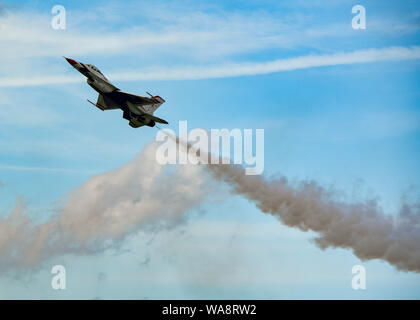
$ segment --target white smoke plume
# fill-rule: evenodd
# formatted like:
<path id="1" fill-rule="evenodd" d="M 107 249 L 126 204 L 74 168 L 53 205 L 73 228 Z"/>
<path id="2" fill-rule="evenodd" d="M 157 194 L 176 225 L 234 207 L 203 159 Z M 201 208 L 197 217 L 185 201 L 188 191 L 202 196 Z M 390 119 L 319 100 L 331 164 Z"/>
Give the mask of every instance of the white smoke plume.
<path id="1" fill-rule="evenodd" d="M 260 210 L 278 217 L 285 225 L 305 231 L 311 230 L 318 233 L 315 243 L 322 248 L 335 247 L 350 249 L 362 260 L 381 259 L 404 271 L 420 272 L 420 207 L 404 205 L 398 216 L 386 216 L 375 200 L 349 204 L 336 200 L 334 194 L 313 181 L 303 181 L 298 185 L 291 185 L 286 178 L 268 179 L 262 176 L 247 176 L 242 167 L 224 164 L 195 166 L 187 165 L 163 167 L 155 161 L 156 144 L 151 144 L 144 149 L 141 154 L 123 167 L 93 177 L 69 194 L 56 214 L 45 223 L 36 223 L 25 214 L 25 208 L 21 200 L 8 218 L 0 219 L 0 272 L 35 268 L 48 258 L 65 254 L 87 254 L 100 252 L 120 244 L 126 237 L 139 231 L 158 226 L 170 227 L 184 220 L 188 211 L 198 207 L 211 194 L 210 190 L 222 181 L 230 185 L 233 193 L 241 195 L 255 203 Z M 184 143 L 180 143 L 185 148 L 191 148 Z M 206 175 L 203 168 L 212 174 Z"/>
<path id="2" fill-rule="evenodd" d="M 67 254 L 87 254 L 99 252 L 118 245 L 129 235 L 142 230 L 160 227 L 170 227 L 183 221 L 187 212 L 201 204 L 211 185 L 200 173 L 200 168 L 196 166 L 178 166 L 172 169 L 159 165 L 155 159 L 156 144 L 150 144 L 137 157 L 122 167 L 93 177 L 69 194 L 58 212 L 46 222 L 38 223 L 30 218 L 21 199 L 7 218 L 0 218 L 0 272 L 17 271 L 36 268 L 47 259 L 55 256 Z"/>

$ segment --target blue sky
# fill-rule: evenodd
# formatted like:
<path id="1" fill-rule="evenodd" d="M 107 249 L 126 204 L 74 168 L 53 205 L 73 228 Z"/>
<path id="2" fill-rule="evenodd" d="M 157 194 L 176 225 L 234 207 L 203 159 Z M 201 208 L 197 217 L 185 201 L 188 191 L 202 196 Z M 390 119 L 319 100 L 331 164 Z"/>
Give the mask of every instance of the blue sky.
<path id="1" fill-rule="evenodd" d="M 100 112 L 85 101 L 96 99 L 96 94 L 61 56 L 66 56 L 95 65 L 123 91 L 144 94 L 146 90 L 164 97 L 167 101 L 156 114 L 168 121 L 176 131 L 178 120 L 188 120 L 188 128 L 263 128 L 265 132 L 265 175 L 282 173 L 291 179 L 314 179 L 326 186 L 335 186 L 348 201 L 376 197 L 387 214 L 395 215 L 404 196 L 414 201 L 418 200 L 420 129 L 419 51 L 420 7 L 418 1 L 301 1 L 283 3 L 276 1 L 143 1 L 137 2 L 61 1 L 66 10 L 66 30 L 54 30 L 50 26 L 54 1 L 4 1 L 0 17 L 1 67 L 0 72 L 0 213 L 7 217 L 21 194 L 25 198 L 29 215 L 38 222 L 47 219 L 68 193 L 96 174 L 120 167 L 136 156 L 145 145 L 154 140 L 157 131 L 151 128 L 131 129 L 118 111 Z M 227 194 L 189 214 L 186 222 L 172 229 L 153 233 L 142 231 L 126 239 L 119 250 L 111 250 L 95 255 L 54 257 L 36 270 L 17 277 L 0 274 L 0 298 L 293 298 L 402 298 L 419 299 L 420 279 L 418 274 L 398 271 L 387 263 L 378 261 L 360 261 L 351 252 L 340 249 L 319 250 L 310 240 L 315 235 L 288 228 L 274 218 L 266 215 L 245 199 Z M 62 292 L 52 291 L 50 269 L 53 264 L 64 264 L 67 271 L 67 289 Z M 367 290 L 357 292 L 351 288 L 351 267 L 356 264 L 364 265 L 367 272 Z M 354 4 L 364 4 L 367 15 L 367 30 L 353 30 L 351 9 Z M 321 58 L 327 61 L 326 65 L 312 67 L 313 61 Z M 290 68 L 291 59 L 297 59 L 298 68 Z"/>

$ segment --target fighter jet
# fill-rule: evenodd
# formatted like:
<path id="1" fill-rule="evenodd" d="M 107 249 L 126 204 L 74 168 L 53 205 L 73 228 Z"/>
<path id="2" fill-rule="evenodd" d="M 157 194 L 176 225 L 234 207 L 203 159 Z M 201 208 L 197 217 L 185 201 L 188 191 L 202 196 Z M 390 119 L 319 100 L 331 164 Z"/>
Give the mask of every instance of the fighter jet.
<path id="1" fill-rule="evenodd" d="M 153 115 L 153 113 L 166 101 L 159 96 L 154 96 L 147 92 L 150 98 L 121 91 L 120 89 L 116 87 L 102 74 L 100 70 L 93 65 L 79 62 L 69 58 L 64 57 L 74 68 L 87 77 L 87 82 L 99 95 L 96 103 L 94 103 L 88 99 L 87 101 L 101 110 L 122 109 L 123 113 L 123 118 L 129 121 L 129 125 L 134 128 L 145 126 L 154 127 L 156 123 L 168 124 L 168 122 Z"/>

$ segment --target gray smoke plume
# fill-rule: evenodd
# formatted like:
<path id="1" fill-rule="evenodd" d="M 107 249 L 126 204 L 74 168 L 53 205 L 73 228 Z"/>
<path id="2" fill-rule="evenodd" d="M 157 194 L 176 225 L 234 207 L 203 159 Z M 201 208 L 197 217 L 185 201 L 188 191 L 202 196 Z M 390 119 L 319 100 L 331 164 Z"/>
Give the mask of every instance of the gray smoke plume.
<path id="1" fill-rule="evenodd" d="M 318 233 L 315 243 L 322 248 L 335 247 L 350 249 L 362 260 L 381 259 L 404 271 L 420 272 L 420 207 L 404 205 L 399 215 L 394 217 L 385 215 L 374 200 L 349 204 L 336 200 L 334 194 L 312 181 L 303 181 L 298 185 L 291 185 L 286 178 L 268 179 L 262 176 L 246 176 L 243 167 L 232 165 L 202 165 L 160 166 L 155 159 L 156 145 L 152 144 L 144 149 L 138 157 L 122 167 L 93 177 L 69 194 L 55 215 L 46 222 L 37 223 L 26 214 L 24 203 L 20 201 L 9 216 L 0 220 L 0 272 L 33 269 L 49 258 L 65 254 L 88 254 L 100 252 L 119 245 L 129 235 L 152 228 L 173 226 L 183 221 L 188 211 L 200 206 L 222 180 L 230 185 L 233 193 L 241 195 L 255 203 L 260 210 L 278 217 L 284 224 L 305 231 L 311 230 Z M 177 141 L 185 148 L 190 148 L 187 144 Z M 206 175 L 203 169 L 211 173 Z M 200 157 L 209 156 L 201 153 Z"/>
<path id="2" fill-rule="evenodd" d="M 420 204 L 410 205 L 404 204 L 396 217 L 385 215 L 375 199 L 357 203 L 347 203 L 336 200 L 335 194 L 319 185 L 314 181 L 302 181 L 296 186 L 289 183 L 286 177 L 282 177 L 270 180 L 262 176 L 256 176 L 246 175 L 245 170 L 242 166 L 226 164 L 204 166 L 212 174 L 215 179 L 228 183 L 232 188 L 232 192 L 245 197 L 256 204 L 259 209 L 265 213 L 278 217 L 285 225 L 297 228 L 303 231 L 313 231 L 319 234 L 313 241 L 322 249 L 330 247 L 350 249 L 361 260 L 381 259 L 395 266 L 398 270 L 420 272 Z M 189 144 L 176 137 L 172 137 L 182 146 L 185 151 L 195 154 L 201 161 L 205 159 L 209 164 L 209 154 L 202 153 L 195 149 Z"/>
<path id="3" fill-rule="evenodd" d="M 260 210 L 278 217 L 285 225 L 305 231 L 311 230 L 318 233 L 318 237 L 314 239 L 316 244 L 323 249 L 330 247 L 337 247 L 351 249 L 356 256 L 362 260 L 381 259 L 388 262 L 401 270 L 408 271 L 420 272 L 420 206 L 403 205 L 399 215 L 395 217 L 385 215 L 375 200 L 349 204 L 335 200 L 333 194 L 313 181 L 303 181 L 297 186 L 292 186 L 285 177 L 269 180 L 261 176 L 246 176 L 243 168 L 230 165 L 207 166 L 216 179 L 227 182 L 231 186 L 234 193 L 244 196 L 251 201 L 255 203 Z"/>

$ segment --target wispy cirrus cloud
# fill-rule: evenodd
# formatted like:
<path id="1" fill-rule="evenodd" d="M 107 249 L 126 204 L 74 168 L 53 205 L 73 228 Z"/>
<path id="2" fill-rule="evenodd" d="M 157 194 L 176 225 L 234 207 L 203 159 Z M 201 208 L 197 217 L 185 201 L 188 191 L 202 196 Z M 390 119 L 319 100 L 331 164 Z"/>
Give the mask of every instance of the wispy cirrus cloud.
<path id="1" fill-rule="evenodd" d="M 219 65 L 199 66 L 169 67 L 150 67 L 142 69 L 126 71 L 116 71 L 108 75 L 111 80 L 116 81 L 166 80 L 184 80 L 218 78 L 233 77 L 251 75 L 267 74 L 277 72 L 297 70 L 317 67 L 354 64 L 387 61 L 414 60 L 420 58 L 420 46 L 413 46 L 411 47 L 399 47 L 377 48 L 330 54 L 309 55 L 264 62 L 228 63 Z M 57 84 L 76 83 L 82 81 L 77 75 L 71 76 L 43 76 L 38 76 L 19 78 L 6 78 L 0 79 L 0 87 L 10 87 L 52 85 Z"/>
<path id="2" fill-rule="evenodd" d="M 226 10 L 220 6 L 200 5 L 176 1 L 170 4 L 158 2 L 138 10 L 138 3 L 107 4 L 105 8 L 92 8 L 83 11 L 67 6 L 67 29 L 61 31 L 52 29 L 50 25 L 52 16 L 50 12 L 9 11 L 0 17 L 0 58 L 8 63 L 0 65 L 0 77 L 2 85 L 6 82 L 13 86 L 25 85 L 78 82 L 77 78 L 64 75 L 59 59 L 63 55 L 81 59 L 93 59 L 97 63 L 112 70 L 114 58 L 120 59 L 124 56 L 124 65 L 135 73 L 142 72 L 141 79 L 193 79 L 205 77 L 223 77 L 227 72 L 234 75 L 267 73 L 247 69 L 258 69 L 283 70 L 288 67 L 279 67 L 287 57 L 295 56 L 299 59 L 308 54 L 333 54 L 339 51 L 349 52 L 356 49 L 363 49 L 368 37 L 375 37 L 375 47 L 389 47 L 389 44 L 378 44 L 378 38 L 405 32 L 417 32 L 415 20 L 385 22 L 376 17 L 369 20 L 369 29 L 362 34 L 354 31 L 350 26 L 351 15 L 347 20 L 340 18 L 335 20 L 325 19 L 317 14 L 285 13 L 278 8 L 272 11 L 264 10 Z M 131 78 L 130 73 L 117 71 L 118 78 Z"/>
<path id="3" fill-rule="evenodd" d="M 22 166 L 8 165 L 0 164 L 0 170 L 21 171 L 31 171 L 46 172 L 50 172 L 52 173 L 56 172 L 73 174 L 76 173 L 94 173 L 93 171 L 77 169 L 65 168 L 54 168 L 46 167 L 26 166 Z M 0 188 L 2 185 L 1 180 L 0 182 Z"/>
<path id="4" fill-rule="evenodd" d="M 33 58 L 52 57 L 63 54 L 79 56 L 100 54 L 108 56 L 126 54 L 137 57 L 170 56 L 180 58 L 187 55 L 189 59 L 205 60 L 216 57 L 223 57 L 267 49 L 293 47 L 316 35 L 302 33 L 300 37 L 293 37 L 303 27 L 299 21 L 286 17 L 276 17 L 266 12 L 246 13 L 225 12 L 220 10 L 210 12 L 197 9 L 175 7 L 169 10 L 158 5 L 150 5 L 145 10 L 132 12 L 126 17 L 127 9 L 113 8 L 107 12 L 107 17 L 103 18 L 103 11 L 94 8 L 88 12 L 67 8 L 67 27 L 65 31 L 57 31 L 50 27 L 51 15 L 29 12 L 11 12 L 0 19 L 1 31 L 0 42 L 7 43 L 0 54 L 0 58 Z M 121 16 L 132 22 L 128 26 L 121 20 Z M 111 21 L 112 28 L 105 23 Z"/>

